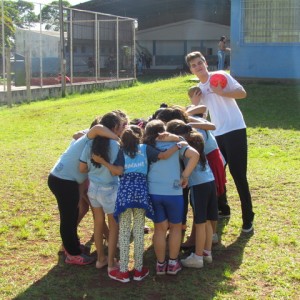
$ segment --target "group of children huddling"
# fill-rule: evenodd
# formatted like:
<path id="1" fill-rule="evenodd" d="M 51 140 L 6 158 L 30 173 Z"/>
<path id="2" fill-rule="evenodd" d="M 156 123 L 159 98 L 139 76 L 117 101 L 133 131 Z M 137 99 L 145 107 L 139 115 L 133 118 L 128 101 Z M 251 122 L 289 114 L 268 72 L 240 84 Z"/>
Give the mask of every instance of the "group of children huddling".
<path id="1" fill-rule="evenodd" d="M 84 253 L 77 234 L 78 214 L 78 204 L 84 193 L 87 180 L 88 186 L 87 195 L 93 212 L 94 224 L 94 239 L 97 252 L 96 268 L 108 267 L 108 277 L 121 282 L 129 282 L 131 276 L 128 268 L 132 218 L 133 222 L 132 228 L 134 243 L 134 262 L 133 279 L 139 281 L 149 275 L 149 269 L 143 265 L 145 216 L 154 221 L 153 245 L 156 257 L 156 275 L 176 275 L 183 267 L 202 268 L 204 263 L 212 263 L 212 241 L 218 218 L 218 210 L 217 195 L 222 194 L 225 183 L 224 162 L 214 137 L 210 131 L 216 127 L 202 117 L 206 110 L 205 106 L 191 106 L 187 108 L 163 105 L 147 120 L 134 120 L 128 125 L 127 115 L 118 110 L 106 114 L 99 118 L 87 132 L 83 132 L 81 137 L 74 140 L 52 169 L 49 176 L 48 185 L 57 199 L 60 215 L 60 230 L 67 263 L 82 265 L 93 263 L 95 258 Z M 192 233 L 187 244 L 195 245 L 195 251 L 180 261 L 179 256 L 182 240 L 182 224 L 186 222 L 188 199 L 188 189 L 194 217 Z M 108 256 L 104 255 L 103 236 L 108 238 Z M 117 244 L 119 242 L 119 261 L 116 260 Z M 198 92 L 193 88 L 188 92 L 192 94 Z M 107 216 L 109 233 L 104 217 Z"/>

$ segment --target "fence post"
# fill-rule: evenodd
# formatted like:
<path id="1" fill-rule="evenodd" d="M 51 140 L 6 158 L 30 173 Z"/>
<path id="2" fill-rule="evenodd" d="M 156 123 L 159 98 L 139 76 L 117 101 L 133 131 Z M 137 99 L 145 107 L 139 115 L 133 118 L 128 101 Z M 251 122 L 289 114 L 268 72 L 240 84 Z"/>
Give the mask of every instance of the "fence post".
<path id="1" fill-rule="evenodd" d="M 25 66 L 26 82 L 27 100 L 28 101 L 30 102 L 31 100 L 31 87 L 30 83 L 31 77 L 31 65 L 30 52 L 27 50 L 25 54 Z"/>
<path id="2" fill-rule="evenodd" d="M 7 76 L 6 74 L 7 82 L 7 94 L 6 92 L 7 98 L 7 102 L 9 107 L 12 107 L 12 101 L 11 84 L 11 72 L 10 55 L 10 48 L 6 48 L 5 54 L 6 58 L 6 68 Z"/>

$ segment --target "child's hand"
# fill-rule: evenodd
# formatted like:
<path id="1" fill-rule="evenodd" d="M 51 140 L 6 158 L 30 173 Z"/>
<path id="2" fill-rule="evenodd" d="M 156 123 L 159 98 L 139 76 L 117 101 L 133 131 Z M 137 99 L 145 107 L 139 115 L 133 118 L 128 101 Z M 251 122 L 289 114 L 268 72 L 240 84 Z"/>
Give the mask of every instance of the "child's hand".
<path id="1" fill-rule="evenodd" d="M 191 103 L 194 105 L 199 105 L 202 93 L 201 89 L 200 91 L 195 91 L 195 92 L 191 98 L 190 96 Z"/>
<path id="2" fill-rule="evenodd" d="M 181 177 L 180 180 L 180 184 L 182 188 L 186 188 L 188 184 L 188 178 L 186 177 Z"/>
<path id="3" fill-rule="evenodd" d="M 97 163 L 102 164 L 106 162 L 103 158 L 99 155 L 92 154 L 91 158 Z"/>

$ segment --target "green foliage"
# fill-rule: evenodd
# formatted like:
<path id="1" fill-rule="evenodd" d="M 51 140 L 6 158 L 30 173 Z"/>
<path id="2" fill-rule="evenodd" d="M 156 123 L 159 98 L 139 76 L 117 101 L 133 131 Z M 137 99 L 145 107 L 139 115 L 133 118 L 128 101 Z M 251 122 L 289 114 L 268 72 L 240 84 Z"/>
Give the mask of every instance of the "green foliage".
<path id="1" fill-rule="evenodd" d="M 9 299 L 188 299 L 298 299 L 300 286 L 299 263 L 300 244 L 298 238 L 300 230 L 299 219 L 300 203 L 299 128 L 299 110 L 300 88 L 296 85 L 245 84 L 248 95 L 247 99 L 238 101 L 247 124 L 249 154 L 248 177 L 255 212 L 254 235 L 239 234 L 242 223 L 238 195 L 229 172 L 227 172 L 227 182 L 228 197 L 232 212 L 230 220 L 219 221 L 218 230 L 221 242 L 213 248 L 213 263 L 200 270 L 185 269 L 176 276 L 155 276 L 155 256 L 152 244 L 153 224 L 147 219 L 147 224 L 151 229 L 150 234 L 145 235 L 145 265 L 150 267 L 150 275 L 142 282 L 132 282 L 123 285 L 108 278 L 106 270 L 97 270 L 94 265 L 82 267 L 66 265 L 62 254 L 57 254 L 61 244 L 59 233 L 59 217 L 56 200 L 47 187 L 47 177 L 53 165 L 69 144 L 74 132 L 88 127 L 94 117 L 115 109 L 123 109 L 132 118 L 150 116 L 162 103 L 188 105 L 187 89 L 194 84 L 189 75 L 171 78 L 155 79 L 145 76 L 132 87 L 71 96 L 63 99 L 53 99 L 10 107 L 0 107 L 1 170 L 0 175 L 0 299 Z M 79 227 L 81 242 L 88 244 L 93 230 L 92 214 L 88 213 Z M 193 214 L 189 211 L 186 235 L 190 234 Z M 133 243 L 130 252 L 130 267 L 133 268 Z M 91 250 L 94 255 L 95 248 L 93 244 Z M 181 252 L 181 257 L 188 254 Z"/>

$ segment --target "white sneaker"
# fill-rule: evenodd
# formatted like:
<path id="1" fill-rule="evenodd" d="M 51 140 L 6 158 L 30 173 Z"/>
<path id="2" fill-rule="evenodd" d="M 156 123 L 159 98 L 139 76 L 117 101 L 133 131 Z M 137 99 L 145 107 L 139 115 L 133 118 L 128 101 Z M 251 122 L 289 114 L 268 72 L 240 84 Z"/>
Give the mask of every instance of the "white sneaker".
<path id="1" fill-rule="evenodd" d="M 217 233 L 214 233 L 212 237 L 212 244 L 217 244 L 219 242 L 218 235 Z"/>
<path id="2" fill-rule="evenodd" d="M 203 266 L 203 258 L 201 259 L 195 257 L 193 252 L 186 258 L 181 260 L 181 262 L 184 267 L 197 268 L 202 268 Z"/>
<path id="3" fill-rule="evenodd" d="M 204 252 L 203 255 L 203 260 L 207 263 L 212 263 L 213 259 L 212 261 L 212 255 L 209 255 Z"/>

